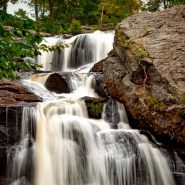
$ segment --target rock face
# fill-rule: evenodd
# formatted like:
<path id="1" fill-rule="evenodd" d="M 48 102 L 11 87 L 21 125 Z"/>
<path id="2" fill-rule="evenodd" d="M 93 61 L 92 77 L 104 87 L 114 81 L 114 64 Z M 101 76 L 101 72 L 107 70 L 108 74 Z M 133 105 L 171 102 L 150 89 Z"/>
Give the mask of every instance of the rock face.
<path id="1" fill-rule="evenodd" d="M 19 141 L 20 137 L 22 110 L 25 104 L 26 105 L 30 105 L 35 103 L 41 101 L 41 98 L 37 97 L 37 96 L 30 92 L 25 88 L 20 85 L 19 83 L 7 81 L 8 80 L 0 80 L 0 133 L 0 184 L 4 184 L 5 178 L 1 178 L 6 175 L 7 155 L 9 147 L 13 145 L 17 142 Z"/>
<path id="2" fill-rule="evenodd" d="M 25 88 L 23 87 L 19 84 L 15 82 L 11 82 L 6 80 L 0 80 L 0 106 L 5 105 L 16 104 L 28 102 L 38 102 L 42 100 L 37 96 L 30 92 Z"/>
<path id="3" fill-rule="evenodd" d="M 19 132 L 21 129 L 21 121 L 22 111 L 22 107 L 16 107 L 10 106 L 12 107 L 0 107 L 0 118 L 1 116 L 0 125 L 0 167 L 1 165 L 0 172 L 0 176 L 4 176 L 6 175 L 6 171 L 7 159 L 8 148 L 13 145 L 19 140 L 20 136 L 21 133 Z"/>
<path id="4" fill-rule="evenodd" d="M 108 57 L 93 67 L 92 71 L 97 72 L 103 72 L 104 77 L 104 81 L 111 96 L 115 97 L 124 103 L 127 109 L 133 118 L 139 121 L 137 127 L 150 130 L 157 135 L 164 136 L 168 138 L 174 139 L 185 146 L 185 63 L 185 6 L 181 6 L 154 13 L 142 13 L 129 17 L 116 26 L 116 31 L 113 51 L 110 52 Z"/>

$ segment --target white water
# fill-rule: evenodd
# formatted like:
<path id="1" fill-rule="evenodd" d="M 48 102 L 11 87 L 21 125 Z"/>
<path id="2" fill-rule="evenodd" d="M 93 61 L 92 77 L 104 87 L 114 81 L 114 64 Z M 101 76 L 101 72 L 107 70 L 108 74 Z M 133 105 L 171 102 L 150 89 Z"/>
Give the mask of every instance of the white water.
<path id="1" fill-rule="evenodd" d="M 89 119 L 86 104 L 81 98 L 85 96 L 98 97 L 93 87 L 94 81 L 93 75 L 80 73 L 81 69 L 84 73 L 84 67 L 73 71 L 70 81 L 71 85 L 71 93 L 67 94 L 57 94 L 47 91 L 43 84 L 44 84 L 48 74 L 39 76 L 35 76 L 32 80 L 21 82 L 28 88 L 43 98 L 44 102 L 39 104 L 35 107 L 24 107 L 22 118 L 22 122 L 21 141 L 11 148 L 9 152 L 9 184 L 12 185 L 175 185 L 173 177 L 168 164 L 167 158 L 162 154 L 160 150 L 150 143 L 148 139 L 138 131 L 130 128 L 125 109 L 122 104 L 112 100 L 105 104 L 102 114 L 102 119 L 99 120 Z M 111 49 L 112 45 L 103 46 L 99 36 L 100 34 L 103 41 L 105 34 L 97 32 L 93 34 L 88 34 L 86 39 L 92 38 L 89 43 L 94 43 L 97 47 L 93 48 L 95 55 L 90 63 L 96 62 L 94 59 L 101 58 L 107 52 L 107 48 Z M 53 54 L 49 53 L 47 57 L 44 53 L 41 57 L 45 70 L 53 69 L 49 64 Z M 69 53 L 74 53 L 71 48 L 64 52 L 64 60 L 67 61 L 62 69 L 66 69 L 71 65 L 68 65 Z M 58 38 L 51 38 L 51 44 L 58 42 Z M 76 39 L 83 40 L 80 35 L 71 39 Z M 80 49 L 83 42 L 79 41 L 75 46 L 79 44 Z M 102 56 L 99 47 L 104 51 Z M 111 128 L 111 126 L 119 128 L 116 130 Z M 107 39 L 109 44 L 112 43 Z M 107 38 L 111 35 L 106 35 Z M 98 45 L 99 41 L 102 44 Z"/>
<path id="2" fill-rule="evenodd" d="M 55 101 L 47 101 L 38 105 L 37 108 L 24 108 L 23 122 L 28 123 L 28 118 L 32 113 L 34 118 L 36 117 L 36 139 L 35 143 L 31 137 L 32 147 L 30 147 L 33 153 L 32 157 L 35 168 L 32 183 L 26 176 L 22 176 L 26 170 L 25 166 L 27 163 L 28 144 L 27 140 L 28 136 L 28 124 L 23 124 L 22 137 L 23 139 L 17 147 L 14 161 L 17 163 L 15 170 L 17 174 L 13 173 L 12 178 L 14 180 L 10 185 L 19 185 L 31 183 L 35 185 L 122 185 L 144 185 L 173 185 L 175 184 L 166 160 L 162 153 L 149 142 L 146 137 L 140 134 L 138 130 L 126 129 L 112 130 L 110 125 L 103 120 L 97 120 L 89 119 L 86 107 L 84 101 L 80 100 L 64 99 Z"/>
<path id="3" fill-rule="evenodd" d="M 93 75 L 77 73 L 76 72 L 73 74 L 71 74 L 70 79 L 71 93 L 65 94 L 66 93 L 58 94 L 48 91 L 44 85 L 45 81 L 45 77 L 46 78 L 50 75 L 46 74 L 47 77 L 44 76 L 46 75 L 42 75 L 42 77 L 39 77 L 39 75 L 35 76 L 33 81 L 32 79 L 29 80 L 23 80 L 21 83 L 31 91 L 44 100 L 58 99 L 63 97 L 75 99 L 79 99 L 79 98 L 87 96 L 90 97 L 96 97 L 98 96 L 93 87 L 93 85 L 95 82 L 94 76 Z"/>
<path id="4" fill-rule="evenodd" d="M 64 49 L 61 53 L 45 52 L 41 51 L 42 55 L 38 57 L 38 63 L 43 65 L 43 70 L 48 71 L 65 71 L 70 70 L 89 63 L 93 63 L 97 62 L 106 57 L 108 53 L 112 48 L 113 41 L 114 37 L 114 32 L 112 31 L 107 32 L 95 31 L 97 32 L 87 34 L 83 34 L 75 36 L 69 39 L 64 39 L 61 37 L 53 37 L 45 38 L 43 42 L 42 43 L 50 46 L 52 45 L 63 44 L 67 44 L 70 46 L 65 48 Z"/>

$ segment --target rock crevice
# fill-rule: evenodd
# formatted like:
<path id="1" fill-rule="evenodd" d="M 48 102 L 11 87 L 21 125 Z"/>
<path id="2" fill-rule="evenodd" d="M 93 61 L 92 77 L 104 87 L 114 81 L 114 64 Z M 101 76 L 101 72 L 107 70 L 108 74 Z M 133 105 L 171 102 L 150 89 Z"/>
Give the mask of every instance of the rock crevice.
<path id="1" fill-rule="evenodd" d="M 185 144 L 185 50 L 185 20 L 183 17 L 185 10 L 185 6 L 180 6 L 154 13 L 146 13 L 146 12 L 131 16 L 117 25 L 116 30 L 113 51 L 110 52 L 108 57 L 98 63 L 93 67 L 92 71 L 97 72 L 103 72 L 104 78 L 104 82 L 107 87 L 109 94 L 124 103 L 127 109 L 134 119 L 139 121 L 137 127 L 150 130 L 157 135 L 164 135 L 168 138 L 173 139 L 180 143 Z"/>

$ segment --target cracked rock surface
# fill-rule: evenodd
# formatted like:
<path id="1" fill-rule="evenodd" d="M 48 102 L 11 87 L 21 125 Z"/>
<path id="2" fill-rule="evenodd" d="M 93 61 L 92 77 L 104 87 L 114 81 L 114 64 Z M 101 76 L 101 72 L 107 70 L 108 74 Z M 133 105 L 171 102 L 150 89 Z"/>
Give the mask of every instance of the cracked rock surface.
<path id="1" fill-rule="evenodd" d="M 133 118 L 139 121 L 136 127 L 152 131 L 157 136 L 164 136 L 164 137 L 172 140 L 185 146 L 185 6 L 180 6 L 154 13 L 146 13 L 146 12 L 131 16 L 117 25 L 114 43 L 114 48 L 109 54 L 107 58 L 94 65 L 92 71 L 103 72 L 104 78 L 104 82 L 111 96 L 115 97 L 119 100 L 124 103 L 127 109 Z"/>

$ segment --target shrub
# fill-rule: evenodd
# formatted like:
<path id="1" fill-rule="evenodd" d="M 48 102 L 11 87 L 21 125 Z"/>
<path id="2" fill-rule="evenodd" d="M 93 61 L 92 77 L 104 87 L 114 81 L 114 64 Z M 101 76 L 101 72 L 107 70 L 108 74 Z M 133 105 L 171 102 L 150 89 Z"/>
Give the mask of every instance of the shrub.
<path id="1" fill-rule="evenodd" d="M 76 20 L 73 20 L 70 26 L 70 32 L 73 34 L 77 34 L 81 33 L 81 26 L 80 21 Z"/>

